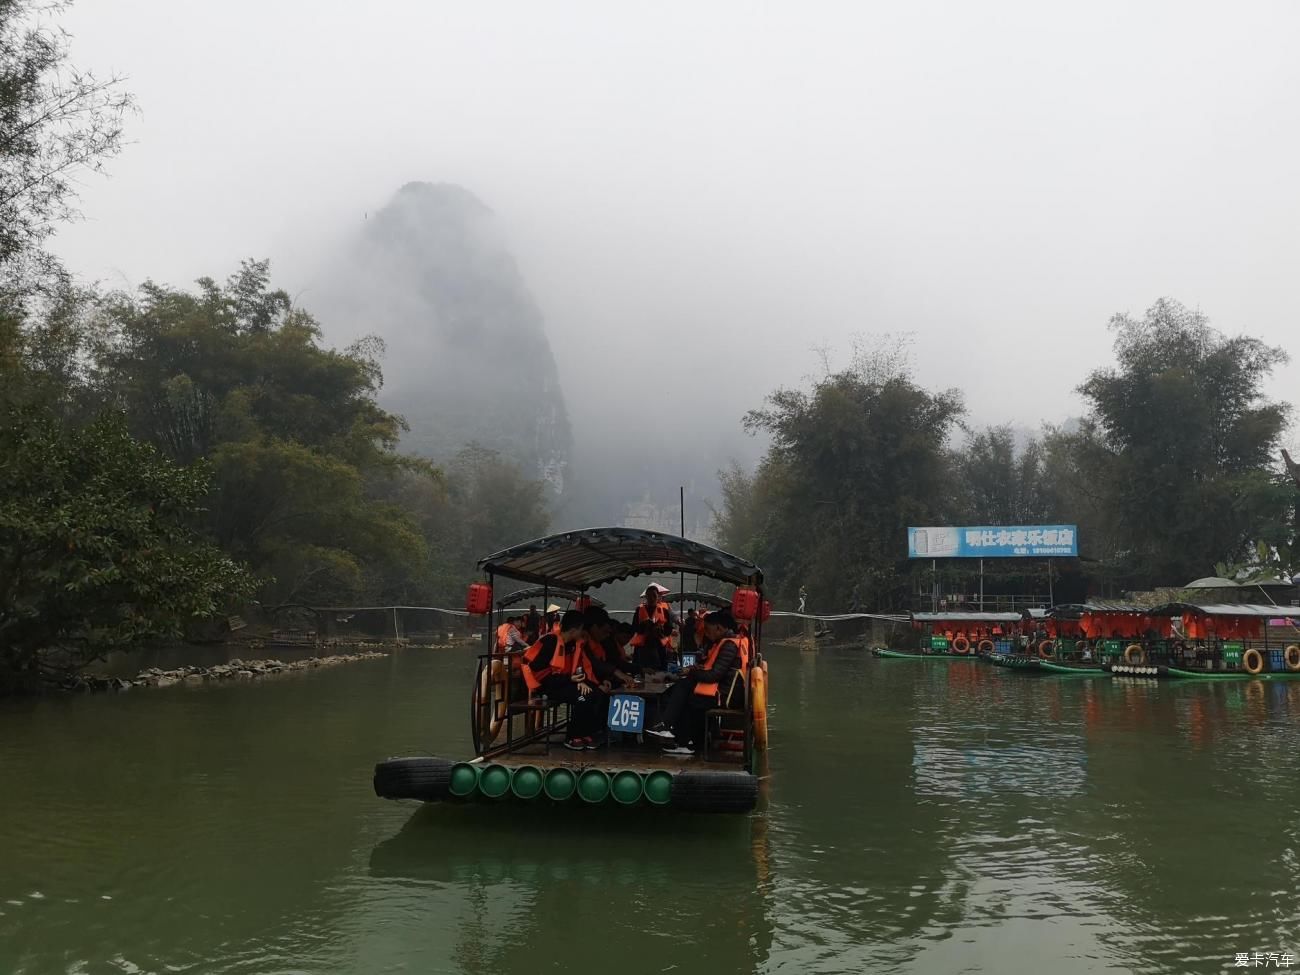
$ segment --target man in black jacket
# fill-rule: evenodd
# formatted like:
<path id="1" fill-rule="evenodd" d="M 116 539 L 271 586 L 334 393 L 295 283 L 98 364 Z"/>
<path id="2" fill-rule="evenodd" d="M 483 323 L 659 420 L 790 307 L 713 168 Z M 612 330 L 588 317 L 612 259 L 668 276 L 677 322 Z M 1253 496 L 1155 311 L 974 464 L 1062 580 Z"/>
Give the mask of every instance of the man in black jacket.
<path id="1" fill-rule="evenodd" d="M 723 609 L 706 615 L 704 623 L 704 637 L 709 649 L 704 663 L 684 670 L 682 679 L 664 695 L 661 721 L 647 733 L 658 737 L 674 739 L 674 743 L 663 750 L 665 754 L 687 757 L 694 754 L 694 745 L 703 742 L 705 715 L 709 709 L 734 703 L 739 683 L 743 678 L 741 649 L 736 637 L 736 623 L 729 610 Z"/>
<path id="2" fill-rule="evenodd" d="M 588 657 L 583 640 L 585 620 L 583 612 L 569 609 L 560 620 L 560 633 L 546 633 L 523 656 L 523 666 L 531 670 L 530 688 L 540 681 L 540 691 L 549 701 L 570 704 L 570 719 L 565 747 L 571 750 L 590 750 L 599 747 L 597 736 L 607 710 L 607 699 L 601 691 L 593 662 Z"/>
<path id="3" fill-rule="evenodd" d="M 629 667 L 621 647 L 613 634 L 614 623 L 604 608 L 594 606 L 584 611 L 584 634 L 587 641 L 587 652 L 603 690 L 607 692 L 615 686 L 631 687 L 636 683 L 627 671 Z"/>

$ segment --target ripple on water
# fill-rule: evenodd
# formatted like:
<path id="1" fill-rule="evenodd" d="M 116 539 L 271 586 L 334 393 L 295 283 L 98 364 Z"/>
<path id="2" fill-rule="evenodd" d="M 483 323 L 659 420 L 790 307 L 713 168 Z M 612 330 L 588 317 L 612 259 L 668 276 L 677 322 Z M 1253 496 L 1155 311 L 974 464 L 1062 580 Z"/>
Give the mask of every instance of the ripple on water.
<path id="1" fill-rule="evenodd" d="M 90 700 L 0 713 L 0 781 L 17 784 L 0 804 L 0 972 L 171 971 L 223 975 L 421 971 L 506 975 L 576 967 L 572 930 L 601 930 L 624 949 L 619 972 L 896 972 L 1077 973 L 1107 970 L 1176 973 L 1230 969 L 1235 951 L 1295 951 L 1300 930 L 1300 828 L 1292 802 L 1300 689 L 1038 680 L 976 664 L 876 661 L 848 652 L 803 653 L 772 652 L 773 736 L 769 808 L 750 819 L 609 815 L 580 807 L 412 807 L 377 801 L 368 788 L 373 760 L 409 749 L 465 754 L 464 693 L 471 657 L 409 653 L 294 683 Z"/>

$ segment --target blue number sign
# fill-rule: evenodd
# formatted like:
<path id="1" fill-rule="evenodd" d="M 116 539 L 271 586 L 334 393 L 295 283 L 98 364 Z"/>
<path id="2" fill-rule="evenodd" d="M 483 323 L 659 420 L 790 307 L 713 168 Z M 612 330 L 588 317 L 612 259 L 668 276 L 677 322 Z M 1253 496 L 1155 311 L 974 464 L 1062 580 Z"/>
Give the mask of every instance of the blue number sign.
<path id="1" fill-rule="evenodd" d="M 695 666 L 697 661 L 696 654 L 688 652 L 686 652 L 681 655 L 681 665 L 683 668 Z"/>
<path id="2" fill-rule="evenodd" d="M 608 726 L 610 730 L 632 733 L 639 733 L 643 731 L 645 718 L 644 707 L 644 701 L 639 697 L 632 695 L 615 695 L 611 697 L 608 718 Z"/>

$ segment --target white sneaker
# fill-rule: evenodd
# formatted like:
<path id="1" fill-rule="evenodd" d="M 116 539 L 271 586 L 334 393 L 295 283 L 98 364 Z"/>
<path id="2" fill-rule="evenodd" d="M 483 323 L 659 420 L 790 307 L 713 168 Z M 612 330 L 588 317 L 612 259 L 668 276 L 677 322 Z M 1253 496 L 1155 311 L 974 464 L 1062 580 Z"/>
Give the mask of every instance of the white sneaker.
<path id="1" fill-rule="evenodd" d="M 674 732 L 662 725 L 657 725 L 653 728 L 647 729 L 645 733 L 652 736 L 665 739 L 671 739 L 675 738 Z"/>
<path id="2" fill-rule="evenodd" d="M 682 757 L 690 757 L 695 754 L 694 749 L 688 746 L 675 745 L 671 747 L 666 747 L 661 752 L 666 755 Z"/>

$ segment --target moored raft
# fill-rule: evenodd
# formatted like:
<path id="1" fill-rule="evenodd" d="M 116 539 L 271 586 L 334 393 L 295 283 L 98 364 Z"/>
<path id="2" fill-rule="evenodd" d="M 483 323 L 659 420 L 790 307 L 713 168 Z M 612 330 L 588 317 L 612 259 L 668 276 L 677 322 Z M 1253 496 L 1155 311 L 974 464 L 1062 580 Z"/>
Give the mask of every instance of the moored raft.
<path id="1" fill-rule="evenodd" d="M 1020 614 L 1007 612 L 972 611 L 928 612 L 912 613 L 910 617 L 911 627 L 920 646 L 913 649 L 875 648 L 871 651 L 875 657 L 891 659 L 917 659 L 945 661 L 974 659 L 1010 649 L 1012 636 L 1021 619 Z"/>
<path id="2" fill-rule="evenodd" d="M 872 655 L 879 658 L 948 661 L 973 660 L 977 658 L 972 655 L 959 655 L 944 651 L 922 652 L 909 652 L 877 647 L 872 649 Z"/>
<path id="3" fill-rule="evenodd" d="M 1055 661 L 1046 659 L 1039 659 L 1039 669 L 1045 672 L 1063 675 L 1082 676 L 1105 676 L 1106 672 L 1100 664 L 1094 663 Z"/>
<path id="4" fill-rule="evenodd" d="M 1157 679 L 1206 680 L 1300 680 L 1300 610 L 1296 606 L 1171 603 L 1142 609 L 1138 623 L 1117 632 L 1125 639 L 1099 641 L 1107 671 L 1115 676 Z"/>
<path id="5" fill-rule="evenodd" d="M 1045 672 L 1041 666 L 1042 662 L 1039 658 L 1020 654 L 994 654 L 983 658 L 992 665 L 1008 669 L 1037 674 Z"/>

